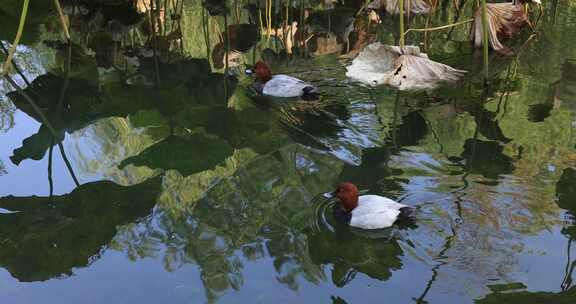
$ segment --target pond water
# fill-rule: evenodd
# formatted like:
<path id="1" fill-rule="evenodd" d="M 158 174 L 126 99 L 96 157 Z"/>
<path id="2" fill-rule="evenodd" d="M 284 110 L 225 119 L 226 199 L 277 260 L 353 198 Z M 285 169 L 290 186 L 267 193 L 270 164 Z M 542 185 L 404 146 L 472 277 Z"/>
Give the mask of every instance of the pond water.
<path id="1" fill-rule="evenodd" d="M 434 90 L 411 93 L 384 86 L 370 88 L 346 79 L 345 68 L 356 54 L 339 39 L 347 11 L 355 12 L 363 3 L 348 2 L 323 9 L 314 4 L 306 23 L 314 34 L 320 32 L 325 18 L 332 23 L 306 52 L 298 51 L 287 59 L 281 55 L 284 40 L 264 37 L 254 40 L 238 23 L 249 23 L 256 6 L 233 5 L 230 17 L 208 16 L 198 1 L 169 1 L 161 15 L 173 19 L 162 23 L 136 1 L 143 18 L 137 27 L 117 30 L 114 22 L 131 18 L 116 1 L 101 1 L 102 8 L 79 4 L 78 12 L 62 1 L 70 20 L 73 46 L 64 46 L 57 17 L 49 2 L 32 4 L 22 43 L 14 59 L 21 72 L 10 75 L 38 105 L 51 126 L 5 78 L 0 84 L 0 296 L 3 303 L 568 303 L 576 303 L 576 288 L 572 286 L 576 256 L 576 231 L 576 4 L 567 0 L 546 1 L 534 36 L 528 28 L 510 41 L 514 56 L 490 55 L 490 75 L 486 83 L 482 76 L 482 54 L 468 43 L 469 26 L 422 34 L 410 32 L 407 43 L 420 44 L 434 60 L 469 71 L 464 81 Z M 370 193 L 384 195 L 416 208 L 417 225 L 372 232 L 351 230 L 334 223 L 322 193 L 332 191 L 340 181 L 351 181 Z M 319 86 L 322 95 L 318 101 L 277 100 L 255 95 L 250 89 L 251 78 L 240 72 L 261 58 L 270 62 L 275 73 L 288 73 Z M 432 19 L 416 16 L 407 23 L 409 27 L 440 26 L 470 17 L 476 1 L 461 1 L 461 11 L 455 12 L 452 1 L 442 1 Z M 0 38 L 8 48 L 15 32 L 20 9 L 20 1 L 10 1 L 0 9 Z M 383 43 L 394 43 L 398 18 L 386 14 L 363 33 Z M 225 54 L 219 35 L 229 23 L 232 35 L 226 35 L 238 51 Z M 150 23 L 158 32 L 148 38 L 142 25 Z M 135 48 L 147 40 L 159 49 Z M 129 51 L 142 55 L 134 66 Z M 539 8 L 531 7 L 531 17 L 535 22 Z M 223 73 L 227 56 L 229 69 Z"/>

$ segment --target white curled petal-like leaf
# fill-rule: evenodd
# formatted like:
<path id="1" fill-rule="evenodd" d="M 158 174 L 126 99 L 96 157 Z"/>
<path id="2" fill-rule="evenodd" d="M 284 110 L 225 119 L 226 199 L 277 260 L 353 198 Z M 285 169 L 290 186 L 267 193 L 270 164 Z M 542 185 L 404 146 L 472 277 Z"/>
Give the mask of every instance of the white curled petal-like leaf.
<path id="1" fill-rule="evenodd" d="M 382 84 L 382 73 L 393 70 L 395 61 L 400 55 L 400 49 L 397 47 L 384 45 L 378 42 L 369 45 L 364 48 L 357 57 L 353 60 L 352 65 L 348 66 L 346 76 L 369 85 L 378 85 Z"/>
<path id="2" fill-rule="evenodd" d="M 403 90 L 414 90 L 431 89 L 445 82 L 453 82 L 459 80 L 465 75 L 466 71 L 455 69 L 449 66 L 430 60 L 426 54 L 420 52 L 420 49 L 416 46 L 407 46 L 402 50 L 396 46 L 390 46 L 379 43 L 373 43 L 365 48 L 352 63 L 347 69 L 346 75 L 353 79 L 369 85 L 380 85 L 384 84 L 393 86 Z"/>
<path id="3" fill-rule="evenodd" d="M 455 82 L 462 78 L 466 73 L 466 71 L 455 69 L 447 65 L 433 61 L 425 57 L 409 55 L 401 55 L 396 61 L 397 68 L 388 80 L 388 84 L 397 87 L 401 90 L 416 90 L 431 89 L 436 87 L 445 82 Z"/>

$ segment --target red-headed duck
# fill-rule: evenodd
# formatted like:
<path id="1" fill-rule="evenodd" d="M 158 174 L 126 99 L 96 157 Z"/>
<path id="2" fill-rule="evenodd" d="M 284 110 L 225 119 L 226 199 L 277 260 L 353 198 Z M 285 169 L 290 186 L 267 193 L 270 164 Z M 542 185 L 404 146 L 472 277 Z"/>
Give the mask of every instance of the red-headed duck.
<path id="1" fill-rule="evenodd" d="M 286 98 L 290 98 L 299 97 L 305 100 L 315 100 L 319 98 L 318 93 L 318 89 L 314 86 L 297 78 L 282 74 L 273 75 L 270 69 L 266 63 L 260 61 L 256 63 L 253 71 L 249 70 L 245 71 L 249 74 L 254 73 L 256 79 L 253 86 L 260 94 L 268 96 Z"/>
<path id="2" fill-rule="evenodd" d="M 365 195 L 359 196 L 358 188 L 354 184 L 347 182 L 342 182 L 333 194 L 340 201 L 335 205 L 333 210 L 334 216 L 337 220 L 353 227 L 364 229 L 380 229 L 390 227 L 399 221 L 413 221 L 413 208 L 399 203 L 388 198 L 376 195 Z"/>

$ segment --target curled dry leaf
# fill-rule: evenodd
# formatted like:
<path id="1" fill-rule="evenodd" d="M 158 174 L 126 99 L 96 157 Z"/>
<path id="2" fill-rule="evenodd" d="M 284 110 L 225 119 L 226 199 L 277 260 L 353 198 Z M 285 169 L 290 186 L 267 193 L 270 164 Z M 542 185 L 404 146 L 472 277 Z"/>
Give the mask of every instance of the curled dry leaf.
<path id="1" fill-rule="evenodd" d="M 465 75 L 466 71 L 455 69 L 449 66 L 430 60 L 426 54 L 420 52 L 420 49 L 416 46 L 405 46 L 402 51 L 398 46 L 384 45 L 378 42 L 369 45 L 354 59 L 351 65 L 347 67 L 347 71 L 346 76 L 372 86 L 384 84 L 394 86 L 401 90 L 415 90 L 432 89 L 445 82 L 454 82 L 460 79 Z"/>
<path id="2" fill-rule="evenodd" d="M 431 6 L 428 1 L 422 0 L 404 0 L 404 14 L 415 14 L 419 15 L 423 14 L 427 14 L 431 11 Z M 399 0 L 375 0 L 366 7 L 369 9 L 376 10 L 380 10 L 385 9 L 387 13 L 394 14 L 399 14 Z"/>
<path id="3" fill-rule="evenodd" d="M 491 47 L 496 51 L 500 53 L 508 56 L 513 54 L 511 50 L 500 42 L 499 38 L 509 38 L 521 30 L 522 27 L 528 24 L 528 19 L 525 11 L 523 5 L 516 5 L 512 3 L 491 3 L 486 4 L 489 33 L 489 39 Z M 482 23 L 482 9 L 481 7 L 475 12 L 472 36 L 475 47 L 481 47 L 482 45 L 483 28 Z"/>

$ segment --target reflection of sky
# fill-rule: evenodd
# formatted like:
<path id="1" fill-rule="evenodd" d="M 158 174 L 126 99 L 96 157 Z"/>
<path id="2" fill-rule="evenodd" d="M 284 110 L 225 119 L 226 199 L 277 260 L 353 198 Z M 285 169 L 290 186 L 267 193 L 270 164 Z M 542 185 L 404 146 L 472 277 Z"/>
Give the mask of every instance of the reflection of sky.
<path id="1" fill-rule="evenodd" d="M 0 175 L 0 196 L 12 195 L 19 196 L 37 195 L 44 196 L 49 193 L 48 174 L 48 152 L 43 160 L 38 161 L 30 160 L 23 161 L 19 166 L 15 166 L 10 159 L 9 156 L 13 155 L 12 151 L 22 145 L 22 140 L 36 133 L 40 124 L 23 112 L 17 111 L 15 114 L 16 125 L 8 132 L 0 136 L 2 144 L 0 146 L 0 156 L 6 168 L 7 175 Z M 60 194 L 70 192 L 75 186 L 66 169 L 65 164 L 60 156 L 59 148 L 55 146 L 53 156 L 53 173 L 55 190 L 55 194 Z"/>

